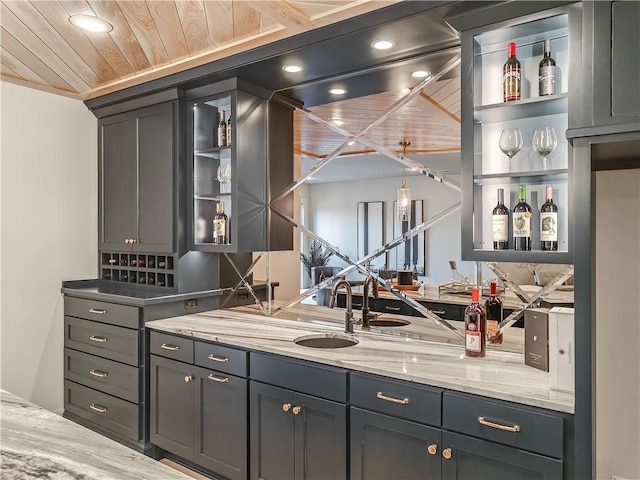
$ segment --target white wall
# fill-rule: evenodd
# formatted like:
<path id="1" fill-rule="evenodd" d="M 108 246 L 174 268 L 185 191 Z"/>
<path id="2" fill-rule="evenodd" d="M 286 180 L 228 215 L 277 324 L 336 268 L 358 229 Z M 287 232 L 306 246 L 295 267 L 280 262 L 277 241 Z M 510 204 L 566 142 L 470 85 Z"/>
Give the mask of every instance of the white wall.
<path id="1" fill-rule="evenodd" d="M 640 479 L 640 337 L 640 247 L 640 170 L 629 170 L 597 172 L 596 177 L 596 286 L 595 296 L 596 308 L 595 349 L 596 377 L 595 381 L 596 447 L 596 478 L 610 480 L 614 475 L 621 479 Z"/>
<path id="2" fill-rule="evenodd" d="M 385 243 L 393 239 L 393 203 L 396 197 L 396 191 L 400 186 L 402 178 L 384 178 L 351 182 L 309 184 L 308 197 L 311 229 L 318 234 L 340 248 L 340 252 L 346 254 L 352 259 L 357 259 L 357 202 L 383 201 L 386 221 Z M 453 259 L 458 263 L 458 272 L 474 281 L 476 276 L 475 262 L 461 262 L 461 239 L 460 235 L 461 217 L 458 210 L 428 229 L 426 235 L 426 276 L 422 279 L 431 284 L 439 284 L 451 280 L 451 272 L 448 261 Z M 423 200 L 425 221 L 460 201 L 461 193 L 423 176 L 413 176 L 406 179 L 414 200 Z M 341 265 L 340 260 L 333 258 L 329 264 Z"/>
<path id="3" fill-rule="evenodd" d="M 57 411 L 63 409 L 63 302 L 60 290 L 62 281 L 96 277 L 97 273 L 97 121 L 81 101 L 46 93 L 0 81 L 1 101 L 1 177 L 0 202 L 2 227 L 1 258 L 0 358 L 2 388 L 25 398 L 50 410 Z"/>

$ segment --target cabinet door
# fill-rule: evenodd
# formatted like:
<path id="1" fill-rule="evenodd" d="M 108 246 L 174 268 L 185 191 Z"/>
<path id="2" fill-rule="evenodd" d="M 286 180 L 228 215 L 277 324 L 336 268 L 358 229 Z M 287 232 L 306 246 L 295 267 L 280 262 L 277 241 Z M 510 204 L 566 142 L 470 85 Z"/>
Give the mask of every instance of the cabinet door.
<path id="1" fill-rule="evenodd" d="M 510 447 L 502 446 L 483 440 L 443 431 L 442 436 L 442 449 L 449 449 L 451 456 L 442 460 L 442 473 L 443 479 L 491 480 L 496 479 L 525 480 L 540 480 L 561 479 L 563 475 L 563 462 L 558 460 Z"/>
<path id="2" fill-rule="evenodd" d="M 296 393 L 294 397 L 295 435 L 295 479 L 315 480 L 330 479 L 338 480 L 347 478 L 347 444 L 346 405 L 301 394 Z"/>
<path id="3" fill-rule="evenodd" d="M 251 478 L 270 480 L 293 479 L 295 474 L 294 469 L 294 421 L 295 417 L 292 412 L 294 404 L 294 396 L 292 391 L 267 385 L 252 381 L 250 385 L 250 412 Z"/>
<path id="4" fill-rule="evenodd" d="M 638 20 L 640 16 L 640 3 L 631 1 L 615 1 L 611 2 L 594 2 L 588 7 L 593 9 L 593 73 L 589 69 L 587 74 L 593 74 L 594 83 L 594 125 L 631 122 L 640 122 L 640 90 L 638 86 L 638 78 L 640 74 L 640 63 L 637 58 L 640 47 L 640 32 L 638 28 Z"/>
<path id="5" fill-rule="evenodd" d="M 134 238 L 135 178 L 136 174 L 133 161 L 134 149 L 133 145 L 134 135 L 129 114 L 123 114 L 99 120 L 99 164 L 101 179 L 99 187 L 100 217 L 99 233 L 100 237 L 100 249 L 110 249 L 121 248 L 125 247 L 125 239 Z"/>
<path id="6" fill-rule="evenodd" d="M 439 479 L 441 475 L 440 436 L 440 429 L 435 428 L 353 407 L 351 407 L 351 476 L 353 480 L 362 479 L 397 480 L 420 479 Z M 429 453 L 430 447 L 433 453 Z"/>
<path id="7" fill-rule="evenodd" d="M 154 444 L 181 457 L 189 460 L 193 460 L 194 442 L 194 375 L 193 366 L 164 358 L 150 355 L 150 441 Z"/>
<path id="8" fill-rule="evenodd" d="M 196 367 L 195 374 L 196 378 L 195 445 L 195 451 L 194 462 L 231 480 L 245 479 L 247 475 L 247 380 L 229 375 L 211 371 Z"/>
<path id="9" fill-rule="evenodd" d="M 137 241 L 133 250 L 148 252 L 173 252 L 174 217 L 173 210 L 174 200 L 173 175 L 175 150 L 174 133 L 174 103 L 166 103 L 139 110 L 135 115 L 136 160 L 137 180 L 135 196 L 136 201 L 137 229 L 134 234 Z"/>

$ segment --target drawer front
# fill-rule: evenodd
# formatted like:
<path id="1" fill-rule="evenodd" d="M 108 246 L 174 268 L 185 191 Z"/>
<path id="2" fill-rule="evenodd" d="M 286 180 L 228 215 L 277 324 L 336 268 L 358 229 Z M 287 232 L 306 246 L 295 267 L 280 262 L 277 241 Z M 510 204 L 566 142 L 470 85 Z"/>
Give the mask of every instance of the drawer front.
<path id="1" fill-rule="evenodd" d="M 126 401 L 72 382 L 65 379 L 65 409 L 70 412 L 94 423 L 109 429 L 135 441 L 140 441 L 142 437 L 140 425 L 141 419 L 141 406 Z"/>
<path id="2" fill-rule="evenodd" d="M 139 394 L 141 386 L 141 372 L 139 368 L 92 355 L 65 348 L 65 378 L 86 386 L 138 404 L 140 400 Z"/>
<path id="3" fill-rule="evenodd" d="M 64 304 L 65 311 L 65 315 L 101 322 L 124 327 L 136 329 L 140 327 L 140 311 L 138 307 L 128 306 L 105 302 L 84 299 L 66 296 Z"/>
<path id="4" fill-rule="evenodd" d="M 150 353 L 179 361 L 193 364 L 194 358 L 194 342 L 193 340 L 169 334 L 162 333 L 155 331 L 150 331 Z"/>
<path id="5" fill-rule="evenodd" d="M 444 319 L 449 320 L 459 321 L 464 319 L 464 313 L 465 307 L 458 305 L 441 303 L 433 302 L 419 302 L 440 317 Z"/>
<path id="6" fill-rule="evenodd" d="M 407 315 L 411 316 L 414 315 L 414 309 L 410 306 L 403 302 L 399 300 L 377 299 L 373 300 L 373 310 L 377 312 L 389 314 Z"/>
<path id="7" fill-rule="evenodd" d="M 206 342 L 195 341 L 195 364 L 202 367 L 246 378 L 248 373 L 247 369 L 248 365 L 247 359 L 248 357 L 248 352 L 215 344 L 205 343 Z"/>
<path id="8" fill-rule="evenodd" d="M 438 389 L 380 377 L 355 372 L 350 375 L 351 404 L 367 409 L 433 426 L 441 426 L 441 405 L 442 391 Z"/>
<path id="9" fill-rule="evenodd" d="M 527 407 L 471 395 L 466 395 L 446 392 L 443 396 L 443 428 L 448 430 L 466 434 L 479 438 L 558 458 L 563 458 L 563 419 L 562 415 Z"/>
<path id="10" fill-rule="evenodd" d="M 65 347 L 81 351 L 135 366 L 139 366 L 139 357 L 141 337 L 141 331 L 65 316 Z"/>
<path id="11" fill-rule="evenodd" d="M 312 363 L 300 360 L 291 360 L 281 357 L 256 353 L 251 352 L 250 361 L 250 375 L 252 379 L 307 394 L 343 403 L 347 403 L 347 370 Z"/>

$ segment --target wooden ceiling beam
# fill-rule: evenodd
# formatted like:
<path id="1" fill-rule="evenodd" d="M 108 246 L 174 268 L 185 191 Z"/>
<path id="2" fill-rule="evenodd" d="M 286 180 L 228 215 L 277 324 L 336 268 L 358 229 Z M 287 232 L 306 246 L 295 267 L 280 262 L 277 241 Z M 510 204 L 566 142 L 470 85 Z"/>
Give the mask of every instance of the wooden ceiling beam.
<path id="1" fill-rule="evenodd" d="M 419 96 L 425 103 L 430 113 L 443 124 L 456 131 L 460 132 L 460 119 L 436 101 L 430 96 L 423 92 L 420 92 Z"/>
<path id="2" fill-rule="evenodd" d="M 296 33 L 308 30 L 317 27 L 310 21 L 310 17 L 287 1 L 260 0 L 245 2 L 266 17 L 285 27 L 290 31 Z"/>

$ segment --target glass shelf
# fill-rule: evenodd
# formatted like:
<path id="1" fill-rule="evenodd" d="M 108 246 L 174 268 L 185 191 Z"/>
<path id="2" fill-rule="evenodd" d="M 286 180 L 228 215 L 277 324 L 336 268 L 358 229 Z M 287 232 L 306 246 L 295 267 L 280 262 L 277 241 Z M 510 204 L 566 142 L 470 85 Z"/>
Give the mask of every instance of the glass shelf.
<path id="1" fill-rule="evenodd" d="M 568 169 L 553 169 L 555 170 L 538 171 L 529 171 L 505 173 L 478 175 L 474 175 L 474 184 L 479 185 L 492 185 L 500 183 L 520 184 L 524 183 L 531 184 L 538 184 L 550 182 L 564 181 L 568 181 Z"/>
<path id="2" fill-rule="evenodd" d="M 195 150 L 194 155 L 200 156 L 217 159 L 220 158 L 221 152 L 226 151 L 232 148 L 229 146 L 222 147 L 214 147 L 205 149 Z"/>
<path id="3" fill-rule="evenodd" d="M 568 93 L 562 93 L 554 95 L 541 97 L 540 96 L 517 101 L 498 103 L 476 107 L 474 111 L 474 118 L 476 122 L 482 123 L 503 122 L 535 117 L 565 113 L 568 105 Z"/>

